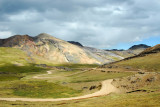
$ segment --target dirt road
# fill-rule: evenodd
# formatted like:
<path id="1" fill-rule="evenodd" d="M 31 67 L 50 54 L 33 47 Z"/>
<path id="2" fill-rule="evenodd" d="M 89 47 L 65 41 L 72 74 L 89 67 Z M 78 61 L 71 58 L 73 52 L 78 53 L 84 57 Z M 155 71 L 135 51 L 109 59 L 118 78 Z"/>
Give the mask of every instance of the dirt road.
<path id="1" fill-rule="evenodd" d="M 47 71 L 47 74 L 43 74 L 31 77 L 37 79 L 42 79 L 51 78 L 53 77 L 43 77 L 50 74 L 52 74 L 52 71 Z M 42 77 L 39 76 L 44 76 Z"/>
<path id="2" fill-rule="evenodd" d="M 48 98 L 49 99 L 35 98 L 0 98 L 0 100 L 13 101 L 28 101 L 33 102 L 40 101 L 44 102 L 42 101 L 61 101 L 72 100 L 76 100 L 89 98 L 94 97 L 101 96 L 109 94 L 113 92 L 117 92 L 117 88 L 116 88 L 110 83 L 114 80 L 112 79 L 108 79 L 110 80 L 106 80 L 101 82 L 102 86 L 100 90 L 94 93 L 82 96 L 77 97 L 65 98 L 50 99 Z M 42 78 L 44 77 L 40 77 L 38 76 L 46 75 L 47 75 L 47 74 L 43 74 L 41 75 L 32 77 L 35 78 Z M 53 74 L 52 73 L 51 71 L 47 71 L 48 75 L 49 74 Z"/>

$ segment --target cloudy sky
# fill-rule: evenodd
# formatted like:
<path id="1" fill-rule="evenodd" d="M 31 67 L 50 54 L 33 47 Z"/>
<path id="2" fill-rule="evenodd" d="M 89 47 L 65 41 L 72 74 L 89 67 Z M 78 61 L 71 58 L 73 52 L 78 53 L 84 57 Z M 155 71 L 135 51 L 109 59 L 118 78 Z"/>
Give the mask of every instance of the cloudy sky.
<path id="1" fill-rule="evenodd" d="M 142 43 L 146 43 L 150 45 L 153 45 L 159 42 L 160 44 L 160 0 L 0 0 L 0 38 L 6 38 L 13 35 L 18 34 L 27 34 L 33 36 L 35 36 L 43 32 L 50 34 L 58 38 L 65 40 L 72 40 L 80 42 L 84 45 L 95 47 L 103 49 L 104 48 L 128 48 L 130 44 Z"/>

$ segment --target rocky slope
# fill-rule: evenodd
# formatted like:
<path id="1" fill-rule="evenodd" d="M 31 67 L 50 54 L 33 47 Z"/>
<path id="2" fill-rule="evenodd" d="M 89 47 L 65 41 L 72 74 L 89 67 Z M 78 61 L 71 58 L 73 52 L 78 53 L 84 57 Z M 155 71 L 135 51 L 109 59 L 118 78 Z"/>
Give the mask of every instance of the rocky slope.
<path id="1" fill-rule="evenodd" d="M 98 49 L 90 47 L 83 47 L 84 50 L 93 57 L 99 61 L 105 63 L 113 62 L 121 59 L 125 59 L 124 58 L 111 52 L 102 50 L 100 49 Z"/>
<path id="2" fill-rule="evenodd" d="M 108 62 L 112 62 L 116 60 L 122 59 L 122 57 L 110 52 L 103 52 L 105 51 L 99 52 L 93 52 L 93 50 L 75 45 L 71 43 L 67 42 L 63 40 L 58 39 L 50 35 L 45 33 L 42 33 L 37 36 L 33 37 L 26 35 L 16 35 L 6 39 L 0 39 L 0 47 L 8 47 L 19 48 L 25 51 L 30 56 L 39 56 L 49 60 L 55 63 L 69 63 L 67 62 L 74 63 L 78 63 L 95 64 L 100 64 Z"/>
<path id="3" fill-rule="evenodd" d="M 82 47 L 84 46 L 81 44 L 81 43 L 73 41 L 66 41 L 68 42 L 75 45 Z"/>
<path id="4" fill-rule="evenodd" d="M 142 52 L 146 49 L 150 47 L 151 46 L 148 46 L 144 44 L 140 44 L 138 45 L 134 45 L 127 50 L 114 50 L 116 49 L 112 50 L 107 50 L 109 51 L 116 54 L 125 58 L 135 56 Z"/>

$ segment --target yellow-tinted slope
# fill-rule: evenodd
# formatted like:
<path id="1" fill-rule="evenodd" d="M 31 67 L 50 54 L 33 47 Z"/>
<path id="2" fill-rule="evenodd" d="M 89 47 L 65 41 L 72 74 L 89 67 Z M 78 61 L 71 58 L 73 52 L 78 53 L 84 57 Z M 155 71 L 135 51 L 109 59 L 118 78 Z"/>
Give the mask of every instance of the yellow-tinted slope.
<path id="1" fill-rule="evenodd" d="M 124 66 L 130 66 L 134 68 L 143 69 L 149 71 L 156 71 L 157 72 L 158 71 L 159 73 L 160 69 L 160 53 L 153 53 L 155 54 L 151 54 L 141 57 L 134 58 L 132 59 L 126 60 L 116 63 L 116 64 Z"/>

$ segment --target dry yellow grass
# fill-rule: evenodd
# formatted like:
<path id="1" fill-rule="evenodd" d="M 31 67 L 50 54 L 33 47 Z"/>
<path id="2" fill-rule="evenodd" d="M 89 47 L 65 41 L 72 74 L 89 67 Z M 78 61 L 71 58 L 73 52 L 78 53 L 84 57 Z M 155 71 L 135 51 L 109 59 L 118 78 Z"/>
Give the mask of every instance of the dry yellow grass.
<path id="1" fill-rule="evenodd" d="M 156 54 L 152 54 L 146 55 L 148 56 L 134 58 L 129 60 L 123 61 L 116 63 L 116 65 L 125 66 L 130 66 L 134 68 L 146 70 L 150 72 L 152 71 L 153 72 L 160 72 L 160 53 L 154 53 Z"/>

